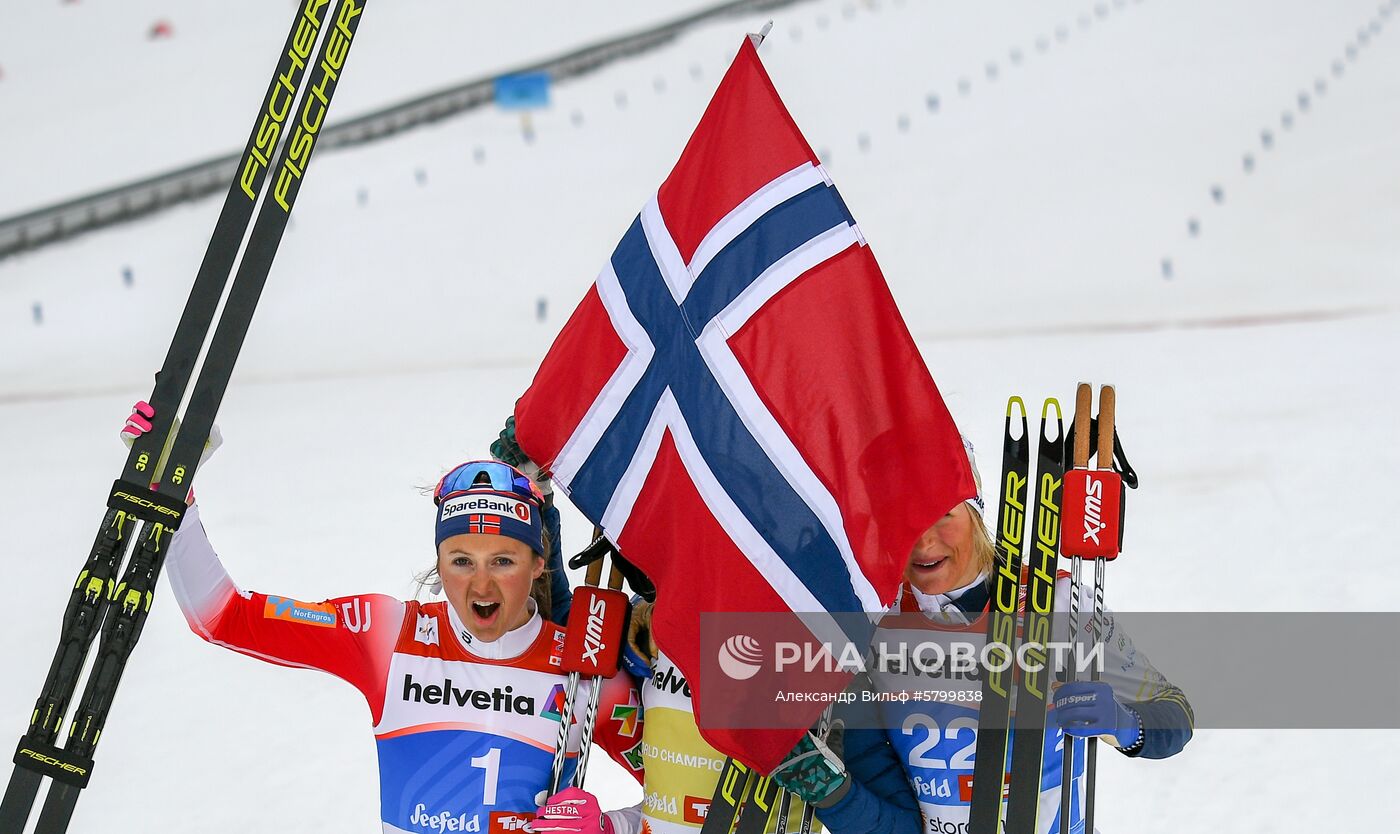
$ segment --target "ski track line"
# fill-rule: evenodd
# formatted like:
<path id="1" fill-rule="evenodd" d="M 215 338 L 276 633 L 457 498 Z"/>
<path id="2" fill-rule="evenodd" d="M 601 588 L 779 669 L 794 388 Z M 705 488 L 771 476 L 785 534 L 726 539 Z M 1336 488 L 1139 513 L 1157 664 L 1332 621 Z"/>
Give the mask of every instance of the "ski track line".
<path id="1" fill-rule="evenodd" d="M 1075 323 L 912 334 L 916 342 L 972 341 L 1020 336 L 1081 336 L 1088 331 L 1097 334 L 1133 334 L 1174 330 L 1227 329 L 1285 326 L 1328 322 L 1394 314 L 1398 308 L 1394 305 L 1373 305 L 1324 310 L 1303 310 L 1266 313 L 1108 323 Z M 367 379 L 476 370 L 501 370 L 527 368 L 540 361 L 540 357 L 503 357 L 495 360 L 411 365 L 357 370 L 345 369 L 332 370 L 320 369 L 283 373 L 248 373 L 238 380 L 238 385 L 280 385 L 341 380 Z M 141 389 L 134 383 L 129 385 L 95 386 L 43 391 L 23 391 L 0 394 L 0 407 L 124 395 L 140 396 Z"/>
<path id="2" fill-rule="evenodd" d="M 1066 323 L 1037 326 L 1016 326 L 987 330 L 913 334 L 916 342 L 929 341 L 956 341 L 1001 338 L 1012 336 L 1081 336 L 1085 333 L 1108 334 L 1146 333 L 1173 330 L 1236 329 L 1318 323 L 1392 314 L 1398 309 L 1395 305 L 1368 305 L 1325 310 L 1300 310 L 1271 313 L 1243 314 L 1104 323 Z"/>

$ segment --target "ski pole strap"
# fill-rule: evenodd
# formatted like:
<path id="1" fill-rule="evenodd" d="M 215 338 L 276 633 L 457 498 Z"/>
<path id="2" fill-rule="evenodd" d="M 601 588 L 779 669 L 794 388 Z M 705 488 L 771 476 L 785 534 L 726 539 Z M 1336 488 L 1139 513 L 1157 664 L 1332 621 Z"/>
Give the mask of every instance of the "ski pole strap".
<path id="1" fill-rule="evenodd" d="M 654 584 L 640 569 L 628 562 L 604 535 L 599 530 L 590 544 L 569 560 L 568 567 L 574 569 L 599 562 L 606 556 L 636 594 L 649 602 L 655 602 L 656 591 Z M 621 588 L 620 581 L 616 588 Z"/>
<path id="2" fill-rule="evenodd" d="M 1113 469 L 1121 475 L 1125 487 L 1129 489 L 1137 489 L 1139 485 L 1139 477 L 1126 456 L 1120 434 L 1115 430 L 1113 436 Z M 1098 418 L 1089 420 L 1088 436 L 1092 438 L 1097 436 L 1099 423 Z M 1072 423 L 1067 436 L 1067 442 L 1072 448 L 1079 433 Z"/>

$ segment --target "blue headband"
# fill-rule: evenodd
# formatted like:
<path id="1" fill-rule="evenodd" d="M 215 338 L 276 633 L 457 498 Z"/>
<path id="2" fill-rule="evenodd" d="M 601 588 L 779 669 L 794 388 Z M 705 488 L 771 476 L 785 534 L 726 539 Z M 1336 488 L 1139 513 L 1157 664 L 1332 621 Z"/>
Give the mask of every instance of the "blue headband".
<path id="1" fill-rule="evenodd" d="M 464 533 L 479 533 L 507 536 L 525 543 L 535 553 L 543 555 L 542 533 L 543 527 L 538 506 L 515 495 L 494 490 L 485 485 L 481 488 L 460 493 L 442 501 L 437 510 L 435 545 L 440 546 L 445 539 Z"/>

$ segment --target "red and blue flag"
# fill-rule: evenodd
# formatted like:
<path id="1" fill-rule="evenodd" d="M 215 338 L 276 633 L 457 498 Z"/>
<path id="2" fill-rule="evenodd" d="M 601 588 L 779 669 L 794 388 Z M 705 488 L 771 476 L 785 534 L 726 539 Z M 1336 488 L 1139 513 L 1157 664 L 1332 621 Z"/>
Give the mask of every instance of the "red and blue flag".
<path id="1" fill-rule="evenodd" d="M 910 550 L 920 533 L 975 490 L 962 442 L 856 222 L 779 97 L 750 40 L 746 39 L 672 172 L 646 203 L 556 340 L 516 409 L 519 442 L 530 457 L 552 472 L 556 484 L 657 586 L 654 631 L 658 643 L 688 677 L 698 710 L 712 683 L 700 678 L 700 612 L 881 612 L 893 601 Z M 739 730 L 701 726 L 702 734 L 719 750 L 767 772 L 792 747 L 802 730 Z M 723 680 L 726 698 L 742 691 L 743 682 Z M 820 703 L 793 706 L 818 717 Z"/>

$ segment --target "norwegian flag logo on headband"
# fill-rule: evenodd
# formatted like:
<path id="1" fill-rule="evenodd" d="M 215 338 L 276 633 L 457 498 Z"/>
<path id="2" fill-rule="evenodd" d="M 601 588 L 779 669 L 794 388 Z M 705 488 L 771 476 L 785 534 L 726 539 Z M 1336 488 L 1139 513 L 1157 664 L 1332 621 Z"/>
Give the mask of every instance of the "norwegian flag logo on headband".
<path id="1" fill-rule="evenodd" d="M 959 435 L 901 317 L 859 227 L 776 93 L 751 41 L 746 39 L 674 169 L 641 210 L 551 348 L 516 410 L 518 438 L 526 454 L 553 472 L 555 482 L 658 587 L 653 633 L 688 678 L 698 707 L 712 684 L 700 676 L 699 613 L 882 611 L 892 602 L 913 543 L 933 522 L 975 491 Z M 801 730 L 728 730 L 701 725 L 702 734 L 716 748 L 767 773 L 795 743 Z M 824 704 L 797 705 L 816 719 Z M 722 680 L 713 685 L 741 689 L 743 682 Z"/>
<path id="2" fill-rule="evenodd" d="M 542 522 L 530 503 L 508 494 L 483 489 L 457 495 L 443 500 L 439 507 L 435 534 L 438 545 L 451 536 L 467 533 L 503 535 L 518 539 L 530 546 L 533 552 L 542 553 Z"/>

